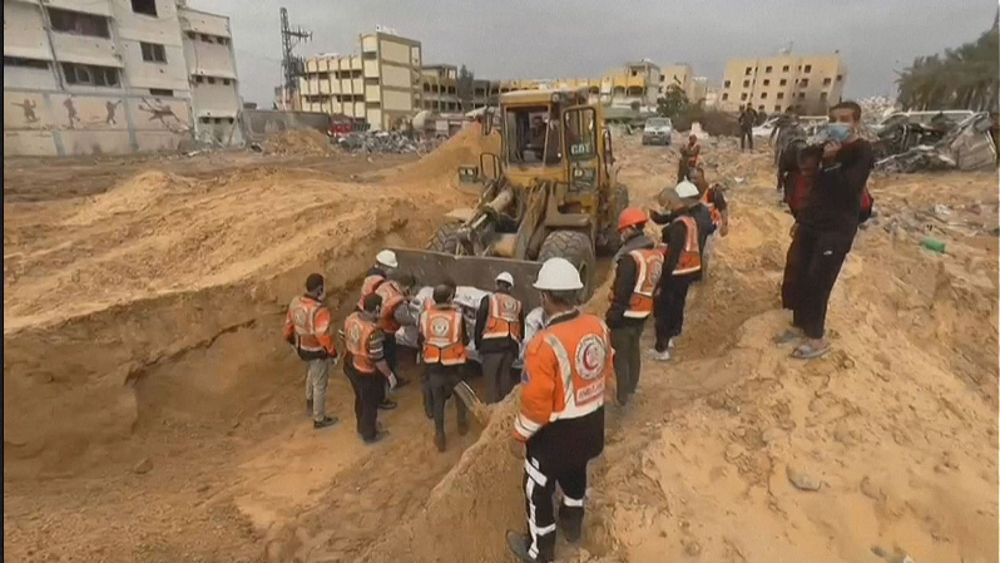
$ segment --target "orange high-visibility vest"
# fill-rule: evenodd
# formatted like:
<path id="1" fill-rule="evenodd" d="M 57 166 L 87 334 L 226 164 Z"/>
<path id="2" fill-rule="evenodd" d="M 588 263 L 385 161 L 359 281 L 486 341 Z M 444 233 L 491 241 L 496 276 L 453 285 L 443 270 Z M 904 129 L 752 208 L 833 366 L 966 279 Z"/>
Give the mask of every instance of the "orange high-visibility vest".
<path id="1" fill-rule="evenodd" d="M 515 423 L 515 438 L 527 440 L 546 424 L 556 421 L 583 417 L 602 407 L 607 378 L 613 377 L 612 363 L 614 354 L 607 326 L 595 315 L 581 314 L 577 318 L 553 324 L 535 334 L 524 357 L 526 382 L 522 385 L 521 408 Z"/>
<path id="2" fill-rule="evenodd" d="M 466 349 L 463 341 L 462 326 L 462 313 L 454 307 L 446 305 L 433 305 L 423 312 L 420 317 L 420 332 L 423 338 L 422 358 L 424 363 L 429 364 L 439 363 L 446 366 L 451 365 L 464 364 L 466 360 Z"/>
<path id="3" fill-rule="evenodd" d="M 629 301 L 628 308 L 624 313 L 625 318 L 647 318 L 653 311 L 653 294 L 662 273 L 663 263 L 665 258 L 664 247 L 660 246 L 656 248 L 633 250 L 627 254 L 635 261 L 637 268 L 636 281 Z"/>
<path id="4" fill-rule="evenodd" d="M 297 296 L 290 302 L 288 315 L 292 323 L 295 337 L 295 342 L 298 349 L 305 352 L 315 352 L 328 351 L 321 341 L 330 339 L 323 337 L 328 335 L 330 327 L 330 312 L 319 301 L 302 296 Z"/>
<path id="5" fill-rule="evenodd" d="M 372 374 L 376 373 L 376 367 L 368 348 L 369 341 L 377 327 L 375 323 L 364 318 L 357 311 L 348 316 L 345 322 L 344 333 L 345 347 L 352 356 L 352 362 L 355 369 L 362 374 Z"/>
<path id="6" fill-rule="evenodd" d="M 705 191 L 701 198 L 701 203 L 707 207 L 710 213 L 713 224 L 718 226 L 721 222 L 722 217 L 720 212 L 712 202 L 710 197 L 713 193 L 714 188 L 710 188 Z"/>
<path id="7" fill-rule="evenodd" d="M 489 297 L 489 309 L 487 323 L 482 335 L 483 339 L 505 338 L 509 337 L 516 341 L 520 341 L 523 333 L 523 328 L 520 321 L 522 308 L 522 304 L 515 297 L 502 293 L 491 293 Z"/>
<path id="8" fill-rule="evenodd" d="M 695 219 L 689 216 L 685 215 L 674 220 L 681 221 L 686 225 L 687 233 L 684 247 L 680 252 L 680 256 L 677 265 L 671 274 L 676 276 L 698 272 L 701 268 L 701 258 L 698 238 L 697 225 Z"/>
<path id="9" fill-rule="evenodd" d="M 376 293 L 383 298 L 378 327 L 389 334 L 395 333 L 402 326 L 394 319 L 394 314 L 397 307 L 405 302 L 405 294 L 396 282 L 392 281 L 386 281 L 376 288 Z"/>
<path id="10" fill-rule="evenodd" d="M 366 277 L 363 282 L 361 288 L 361 294 L 357 306 L 359 310 L 364 310 L 364 301 L 367 296 L 376 293 L 377 288 L 383 283 L 385 282 L 385 277 L 378 274 L 373 274 Z"/>

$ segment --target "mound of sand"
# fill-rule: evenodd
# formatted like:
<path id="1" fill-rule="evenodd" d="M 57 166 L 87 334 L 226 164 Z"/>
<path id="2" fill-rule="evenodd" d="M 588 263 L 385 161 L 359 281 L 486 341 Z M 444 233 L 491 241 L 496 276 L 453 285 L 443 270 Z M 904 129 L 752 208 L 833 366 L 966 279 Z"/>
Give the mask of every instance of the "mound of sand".
<path id="1" fill-rule="evenodd" d="M 269 135 L 263 144 L 264 151 L 271 153 L 308 156 L 320 156 L 332 153 L 333 149 L 328 136 L 319 131 L 312 129 L 305 130 L 291 130 Z"/>
<path id="2" fill-rule="evenodd" d="M 402 167 L 397 175 L 391 177 L 388 181 L 403 184 L 426 182 L 433 179 L 443 178 L 457 181 L 458 166 L 479 166 L 480 154 L 487 153 L 500 154 L 500 135 L 495 132 L 487 136 L 482 135 L 481 128 L 476 124 L 469 124 L 434 150 L 416 162 Z"/>
<path id="3" fill-rule="evenodd" d="M 117 214 L 140 214 L 161 203 L 165 197 L 182 195 L 190 191 L 194 184 L 188 179 L 158 171 L 146 171 L 118 184 L 106 192 L 89 199 L 75 215 L 66 220 L 67 225 L 88 225 Z"/>

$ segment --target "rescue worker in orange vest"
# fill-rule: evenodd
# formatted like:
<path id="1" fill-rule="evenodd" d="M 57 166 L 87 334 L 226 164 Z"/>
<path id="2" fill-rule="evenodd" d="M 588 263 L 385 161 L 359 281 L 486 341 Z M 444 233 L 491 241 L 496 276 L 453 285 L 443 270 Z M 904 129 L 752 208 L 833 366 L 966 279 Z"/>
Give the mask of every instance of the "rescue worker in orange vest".
<path id="1" fill-rule="evenodd" d="M 432 396 L 432 407 L 435 429 L 434 443 L 440 452 L 444 452 L 446 448 L 444 424 L 444 411 L 446 402 L 452 395 L 453 388 L 464 379 L 467 356 L 466 347 L 469 341 L 469 337 L 462 311 L 452 303 L 455 290 L 444 283 L 435 287 L 433 295 L 434 304 L 420 314 L 418 342 L 426 372 L 426 380 Z M 458 433 L 464 436 L 468 431 L 467 408 L 464 402 L 456 397 L 455 401 L 458 421 Z"/>
<path id="2" fill-rule="evenodd" d="M 389 389 L 395 388 L 398 380 L 389 367 L 384 356 L 384 335 L 377 325 L 382 299 L 378 294 L 371 294 L 365 297 L 362 312 L 355 311 L 345 320 L 343 335 L 346 350 L 344 366 L 344 372 L 351 383 L 355 396 L 354 406 L 357 423 L 357 431 L 367 445 L 380 441 L 389 433 L 381 429 L 377 421 L 378 409 L 385 398 L 385 385 L 383 378 L 388 381 Z"/>
<path id="3" fill-rule="evenodd" d="M 710 187 L 700 166 L 691 171 L 690 180 L 697 187 L 700 194 L 699 205 L 693 211 L 694 216 L 699 220 L 699 226 L 707 226 L 706 220 L 710 220 L 712 227 L 699 231 L 703 238 L 702 251 L 702 280 L 708 276 L 708 261 L 712 253 L 714 246 L 716 232 L 723 237 L 727 237 L 729 230 L 729 219 L 728 206 L 721 186 L 717 184 Z"/>
<path id="4" fill-rule="evenodd" d="M 424 409 L 426 417 L 430 420 L 434 419 L 433 406 L 433 396 L 431 387 L 429 383 L 428 375 L 425 369 L 421 375 L 420 379 Z M 417 315 L 419 324 L 419 316 L 433 305 L 433 289 L 432 296 L 421 301 L 420 314 Z M 450 278 L 446 278 L 441 285 L 447 286 L 454 296 L 457 290 L 457 284 Z M 419 336 L 419 325 L 418 328 L 418 338 Z"/>
<path id="5" fill-rule="evenodd" d="M 363 303 L 366 296 L 375 293 L 379 286 L 387 280 L 390 274 L 398 268 L 398 263 L 396 255 L 392 250 L 384 249 L 377 254 L 375 258 L 375 263 L 366 275 L 362 283 L 361 294 L 357 303 L 356 311 L 363 311 Z"/>
<path id="6" fill-rule="evenodd" d="M 662 272 L 654 297 L 654 310 L 656 337 L 653 357 L 660 361 L 667 361 L 671 358 L 670 351 L 675 345 L 675 339 L 682 333 L 685 302 L 690 284 L 701 279 L 701 249 L 706 237 L 702 232 L 705 228 L 695 216 L 699 202 L 699 194 L 696 185 L 686 181 L 663 193 L 665 206 L 670 210 L 668 214 L 656 217 L 657 223 L 664 219 L 667 225 L 663 230 L 663 242 L 667 245 Z"/>
<path id="7" fill-rule="evenodd" d="M 410 290 L 415 284 L 415 280 L 412 275 L 404 274 L 395 271 L 390 274 L 389 279 L 379 285 L 375 293 L 382 297 L 382 302 L 378 324 L 384 335 L 385 358 L 391 370 L 396 373 L 398 368 L 397 357 L 396 333 L 403 326 L 416 325 L 417 321 L 410 309 L 410 304 L 408 295 Z M 394 401 L 386 401 L 379 407 L 387 410 L 397 407 Z M 406 386 L 410 381 L 397 375 L 398 387 Z"/>
<path id="8" fill-rule="evenodd" d="M 587 464 L 603 452 L 605 419 L 604 408 L 605 394 L 614 392 L 613 351 L 607 326 L 598 317 L 578 311 L 577 306 L 579 293 L 584 287 L 577 269 L 564 258 L 551 258 L 543 263 L 534 286 L 541 292 L 541 301 L 548 319 L 545 328 L 534 335 L 526 350 L 520 410 L 514 424 L 514 450 L 520 454 L 520 443 L 526 444 L 524 487 L 529 534 L 507 531 L 507 546 L 522 562 L 553 562 L 557 527 L 553 496 L 557 482 L 563 492 L 563 500 L 558 512 L 559 527 L 569 542 L 577 542 L 581 537 L 587 482 Z"/>
<path id="9" fill-rule="evenodd" d="M 640 340 L 646 320 L 653 313 L 653 295 L 663 267 L 664 249 L 657 246 L 644 232 L 648 219 L 647 213 L 637 206 L 624 209 L 619 218 L 618 229 L 623 244 L 612 261 L 616 265 L 614 281 L 611 290 L 610 303 L 605 320 L 611 331 L 610 338 L 615 350 L 614 368 L 617 380 L 617 403 L 622 406 L 626 405 L 630 397 L 636 390 L 641 368 Z"/>
<path id="10" fill-rule="evenodd" d="M 294 347 L 300 358 L 308 363 L 306 383 L 306 401 L 307 409 L 312 415 L 314 428 L 319 429 L 334 425 L 339 419 L 325 415 L 325 402 L 329 371 L 337 362 L 338 356 L 331 334 L 331 313 L 323 302 L 325 296 L 324 277 L 317 273 L 312 273 L 306 278 L 306 294 L 293 298 L 289 306 L 283 331 L 284 339 Z"/>
<path id="11" fill-rule="evenodd" d="M 496 277 L 496 291 L 483 297 L 477 312 L 475 330 L 475 340 L 476 350 L 479 354 L 486 385 L 486 403 L 500 402 L 517 384 L 512 374 L 512 366 L 519 353 L 523 334 L 525 314 L 522 303 L 511 295 L 514 283 L 513 276 L 508 272 L 503 272 Z"/>
<path id="12" fill-rule="evenodd" d="M 687 145 L 681 147 L 681 151 L 678 166 L 677 183 L 689 178 L 689 174 L 691 170 L 697 167 L 700 154 L 701 146 L 696 136 L 692 134 L 689 137 Z"/>

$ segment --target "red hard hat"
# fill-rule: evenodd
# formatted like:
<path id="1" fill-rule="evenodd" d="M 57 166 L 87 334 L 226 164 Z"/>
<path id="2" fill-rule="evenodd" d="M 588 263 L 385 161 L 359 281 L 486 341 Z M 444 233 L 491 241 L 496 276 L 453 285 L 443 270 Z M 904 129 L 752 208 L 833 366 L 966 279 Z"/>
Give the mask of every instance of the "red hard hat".
<path id="1" fill-rule="evenodd" d="M 638 207 L 630 207 L 623 210 L 619 218 L 618 231 L 620 232 L 630 227 L 644 224 L 648 221 L 648 217 L 645 211 Z"/>

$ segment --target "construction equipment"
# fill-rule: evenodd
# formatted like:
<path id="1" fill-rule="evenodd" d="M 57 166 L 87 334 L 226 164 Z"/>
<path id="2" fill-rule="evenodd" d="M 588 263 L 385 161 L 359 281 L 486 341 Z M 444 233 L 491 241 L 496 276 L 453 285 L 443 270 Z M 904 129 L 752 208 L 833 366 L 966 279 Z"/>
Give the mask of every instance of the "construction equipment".
<path id="1" fill-rule="evenodd" d="M 542 261 L 554 257 L 565 257 L 579 270 L 585 286 L 581 296 L 586 299 L 593 294 L 596 253 L 614 253 L 621 245 L 616 228 L 617 216 L 629 204 L 627 188 L 617 183 L 610 131 L 606 127 L 602 105 L 590 101 L 587 89 L 539 89 L 500 94 L 498 106 L 486 109 L 481 119 L 483 135 L 492 134 L 496 123 L 501 137 L 501 154 L 483 153 L 480 158 L 478 176 L 484 185 L 476 209 L 456 209 L 445 216 L 448 222 L 440 227 L 425 250 L 395 248 L 402 270 L 414 274 L 424 286 L 450 281 L 457 284 L 491 289 L 498 272 L 510 271 L 518 281 L 513 292 L 530 309 L 538 304 L 538 293 L 530 288 Z"/>

